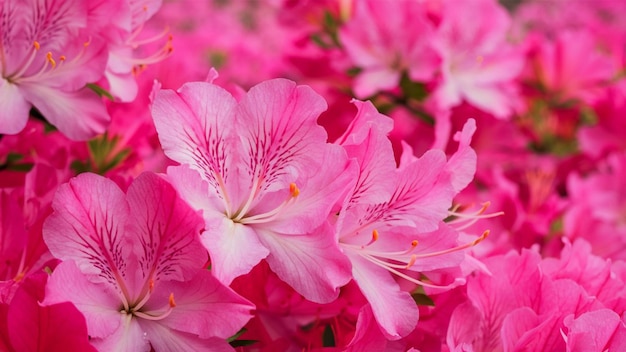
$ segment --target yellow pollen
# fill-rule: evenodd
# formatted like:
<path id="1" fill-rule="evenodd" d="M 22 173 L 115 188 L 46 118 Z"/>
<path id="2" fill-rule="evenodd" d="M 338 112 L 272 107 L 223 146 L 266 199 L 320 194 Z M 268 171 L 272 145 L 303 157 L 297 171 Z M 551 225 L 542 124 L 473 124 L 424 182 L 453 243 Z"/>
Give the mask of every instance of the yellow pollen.
<path id="1" fill-rule="evenodd" d="M 379 237 L 379 233 L 375 228 L 372 232 L 372 241 L 377 241 Z"/>
<path id="2" fill-rule="evenodd" d="M 175 302 L 173 293 L 170 293 L 169 300 L 169 304 L 171 308 L 176 307 L 176 303 Z"/>
<path id="3" fill-rule="evenodd" d="M 289 186 L 292 197 L 296 197 L 300 194 L 300 190 L 299 189 L 295 183 L 290 183 L 290 186 Z"/>
<path id="4" fill-rule="evenodd" d="M 52 53 L 50 52 L 49 51 L 46 55 L 46 57 L 47 61 L 51 64 L 53 68 L 56 67 L 56 63 L 52 56 Z"/>
<path id="5" fill-rule="evenodd" d="M 40 45 L 36 40 L 35 42 L 34 40 L 33 45 L 35 49 L 35 50 L 39 50 L 40 49 Z"/>

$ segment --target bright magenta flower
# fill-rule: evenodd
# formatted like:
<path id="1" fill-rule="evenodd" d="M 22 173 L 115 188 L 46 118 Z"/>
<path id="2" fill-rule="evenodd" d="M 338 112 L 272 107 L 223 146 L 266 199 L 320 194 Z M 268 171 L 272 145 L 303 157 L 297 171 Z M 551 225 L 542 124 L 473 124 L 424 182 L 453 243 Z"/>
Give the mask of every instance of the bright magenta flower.
<path id="1" fill-rule="evenodd" d="M 145 173 L 135 179 L 125 195 L 112 181 L 93 174 L 82 174 L 60 187 L 53 203 L 54 212 L 44 224 L 44 238 L 53 254 L 64 261 L 54 271 L 47 285 L 45 304 L 71 301 L 85 317 L 92 343 L 100 350 L 133 351 L 166 350 L 218 350 L 227 346 L 224 339 L 236 333 L 250 318 L 251 304 L 217 281 L 204 266 L 207 260 L 207 253 L 198 240 L 202 225 L 201 218 L 180 199 L 171 185 L 155 174 Z"/>
<path id="2" fill-rule="evenodd" d="M 252 88 L 239 103 L 224 89 L 208 83 L 187 83 L 177 91 L 165 90 L 157 92 L 153 107 L 153 114 L 158 133 L 166 154 L 174 160 L 187 165 L 169 169 L 168 174 L 184 199 L 197 209 L 202 209 L 208 227 L 201 240 L 210 252 L 213 272 L 222 282 L 229 284 L 234 278 L 247 273 L 264 258 L 278 276 L 311 301 L 327 302 L 337 297 L 338 288 L 349 281 L 349 264 L 339 250 L 327 218 L 333 205 L 343 194 L 354 178 L 354 170 L 340 147 L 326 143 L 326 132 L 316 122 L 317 117 L 326 107 L 325 101 L 308 87 L 295 85 L 292 81 L 278 79 L 262 83 Z"/>
<path id="3" fill-rule="evenodd" d="M 88 83 L 97 81 L 103 74 L 107 58 L 106 49 L 103 42 L 92 37 L 88 31 L 87 10 L 85 2 L 76 0 L 43 2 L 34 0 L 26 1 L 5 0 L 0 3 L 0 70 L 0 133 L 16 134 L 25 127 L 31 107 L 35 107 L 47 120 L 71 139 L 80 140 L 86 139 L 104 131 L 109 119 L 102 100 L 96 93 L 84 87 Z"/>

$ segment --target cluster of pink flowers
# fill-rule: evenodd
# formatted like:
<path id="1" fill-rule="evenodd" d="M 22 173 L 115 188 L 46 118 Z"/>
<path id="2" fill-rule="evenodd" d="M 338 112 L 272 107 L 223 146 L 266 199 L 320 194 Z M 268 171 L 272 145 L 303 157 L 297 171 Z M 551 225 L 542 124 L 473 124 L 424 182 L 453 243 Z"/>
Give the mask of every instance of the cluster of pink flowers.
<path id="1" fill-rule="evenodd" d="M 496 0 L 330 0 L 316 1 L 0 0 L 0 351 L 616 351 L 626 348 L 626 3 L 527 0 L 507 9 Z"/>

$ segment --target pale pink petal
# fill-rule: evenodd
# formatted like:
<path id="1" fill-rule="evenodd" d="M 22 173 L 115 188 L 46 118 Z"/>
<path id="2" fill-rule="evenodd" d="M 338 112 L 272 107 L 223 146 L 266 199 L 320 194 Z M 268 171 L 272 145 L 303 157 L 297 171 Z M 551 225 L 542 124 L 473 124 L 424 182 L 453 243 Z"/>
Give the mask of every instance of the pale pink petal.
<path id="1" fill-rule="evenodd" d="M 119 328 L 120 323 L 120 319 L 124 314 L 120 313 L 121 301 L 119 294 L 107 283 L 96 283 L 89 281 L 85 275 L 78 269 L 73 261 L 69 260 L 57 266 L 48 281 L 46 288 L 46 295 L 43 305 L 50 305 L 65 302 L 72 302 L 85 317 L 89 333 L 92 337 L 105 338 L 110 335 Z"/>
<path id="2" fill-rule="evenodd" d="M 215 85 L 204 82 L 197 82 L 184 84 L 177 92 L 169 90 L 161 90 L 157 92 L 152 107 L 152 113 L 158 134 L 166 155 L 173 160 L 183 164 L 187 164 L 192 168 L 200 172 L 210 186 L 211 197 L 217 197 L 226 204 L 230 202 L 238 202 L 238 190 L 234 187 L 228 187 L 232 183 L 236 184 L 237 180 L 229 178 L 237 177 L 231 166 L 235 148 L 233 140 L 235 126 L 233 116 L 237 102 L 227 91 Z"/>
<path id="3" fill-rule="evenodd" d="M 375 106 L 369 101 L 361 101 L 353 99 L 351 102 L 356 106 L 358 110 L 357 113 L 342 136 L 335 141 L 336 144 L 347 145 L 361 144 L 369 133 L 370 129 L 376 130 L 379 134 L 388 135 L 392 130 L 394 126 L 394 121 L 389 117 L 378 112 Z"/>
<path id="4" fill-rule="evenodd" d="M 276 219 L 262 226 L 273 230 L 271 231 L 299 234 L 308 233 L 325 222 L 332 208 L 350 188 L 354 187 L 354 183 L 357 177 L 357 166 L 355 162 L 347 159 L 344 151 L 340 146 L 329 145 L 322 160 L 326 169 L 315 177 L 310 179 L 300 190 L 300 194 L 287 206 L 282 209 Z M 265 197 L 260 205 L 266 202 L 271 197 Z M 283 195 L 277 199 L 283 200 L 289 196 Z"/>
<path id="5" fill-rule="evenodd" d="M 250 89 L 248 93 L 242 100 L 237 110 L 237 124 L 240 143 L 230 153 L 241 153 L 242 157 L 240 165 L 242 169 L 240 176 L 240 189 L 252 189 L 259 200 L 267 192 L 289 189 L 289 184 L 300 177 L 308 178 L 318 174 L 323 167 L 322 159 L 325 153 L 327 135 L 324 129 L 316 123 L 317 117 L 328 107 L 323 98 L 307 86 L 297 86 L 294 82 L 283 79 L 276 79 L 264 82 Z"/>
<path id="6" fill-rule="evenodd" d="M 120 99 L 121 102 L 132 102 L 137 96 L 138 91 L 138 87 L 135 76 L 131 73 L 123 74 L 125 73 L 117 73 L 106 71 L 105 76 L 109 84 L 109 92 L 114 96 Z"/>
<path id="7" fill-rule="evenodd" d="M 349 203 L 381 203 L 390 198 L 395 186 L 396 180 L 396 166 L 392 146 L 388 138 L 374 129 L 370 129 L 365 140 L 361 143 L 357 145 L 343 145 L 348 157 L 356 159 L 359 166 L 359 170 L 357 183 L 349 199 Z"/>
<path id="8" fill-rule="evenodd" d="M 223 217 L 227 210 L 223 201 L 216 197 L 212 197 L 209 188 L 209 184 L 201 175 L 198 171 L 192 169 L 190 165 L 186 164 L 184 165 L 168 167 L 167 172 L 168 179 L 184 200 L 193 208 L 197 210 L 201 210 L 205 219 Z"/>
<path id="9" fill-rule="evenodd" d="M 371 306 L 375 317 L 383 332 L 388 339 L 395 340 L 405 336 L 412 332 L 415 328 L 417 324 L 419 316 L 419 311 L 415 302 L 408 292 L 401 291 L 399 286 L 388 271 L 357 255 L 353 254 L 349 256 L 352 263 L 352 272 L 354 279 Z"/>
<path id="10" fill-rule="evenodd" d="M 398 183 L 392 197 L 388 202 L 388 208 L 384 215 L 387 224 L 414 226 L 418 231 L 425 232 L 436 230 L 440 220 L 446 217 L 454 195 L 454 190 L 447 180 L 441 177 L 445 166 L 446 158 L 442 151 L 436 150 L 429 150 L 423 156 L 404 166 L 398 173 Z"/>
<path id="11" fill-rule="evenodd" d="M 146 352 L 151 351 L 151 342 L 140 324 L 140 319 L 134 318 L 130 315 L 120 314 L 117 319 L 118 327 L 112 334 L 106 337 L 92 339 L 92 344 L 100 351 L 140 352 Z"/>
<path id="12" fill-rule="evenodd" d="M 137 236 L 142 248 L 137 254 L 140 268 L 146 277 L 150 277 L 154 271 L 155 280 L 187 280 L 208 261 L 208 254 L 201 244 L 199 238 L 201 230 L 204 224 L 201 217 L 179 198 L 175 190 L 167 181 L 153 173 L 142 173 L 129 187 L 127 197 L 132 221 L 129 236 Z"/>
<path id="13" fill-rule="evenodd" d="M 383 67 L 378 69 L 369 69 L 361 73 L 355 78 L 353 86 L 354 96 L 360 99 L 365 99 L 370 97 L 380 91 L 390 90 L 398 86 L 400 81 L 400 72 Z"/>
<path id="14" fill-rule="evenodd" d="M 491 87 L 475 85 L 470 88 L 464 89 L 463 94 L 469 103 L 485 111 L 493 114 L 498 117 L 507 117 L 512 113 L 511 102 L 516 99 L 509 87 L 495 85 Z"/>
<path id="15" fill-rule="evenodd" d="M 0 99 L 0 133 L 5 134 L 15 134 L 24 129 L 28 120 L 31 104 L 25 100 L 21 93 L 19 87 L 10 83 L 4 79 L 0 78 L 0 95 L 3 99 Z"/>
<path id="16" fill-rule="evenodd" d="M 257 264 L 269 254 L 269 250 L 259 241 L 259 237 L 255 231 L 251 227 L 239 223 L 235 223 L 230 219 L 223 217 L 215 219 L 215 221 L 209 223 L 210 228 L 201 235 L 201 240 L 204 246 L 208 249 L 211 260 L 211 269 L 215 276 L 225 285 L 229 285 L 233 279 L 249 272 Z"/>
<path id="17" fill-rule="evenodd" d="M 207 270 L 200 270 L 190 281 L 180 282 L 169 282 L 156 287 L 154 293 L 144 307 L 148 313 L 152 308 L 157 311 L 169 303 L 169 295 L 173 295 L 175 306 L 169 315 L 157 323 L 173 330 L 194 334 L 204 339 L 214 337 L 225 339 L 237 333 L 252 317 L 251 311 L 255 306 L 221 283 Z M 141 326 L 147 326 L 151 322 L 147 322 Z"/>
<path id="18" fill-rule="evenodd" d="M 473 179 L 476 169 L 477 156 L 475 151 L 470 146 L 471 139 L 476 129 L 476 121 L 470 118 L 464 125 L 462 131 L 458 132 L 454 135 L 454 140 L 458 142 L 459 144 L 458 150 L 449 158 L 446 168 L 451 176 L 452 185 L 455 191 L 458 192 L 465 188 Z"/>
<path id="19" fill-rule="evenodd" d="M 139 320 L 138 323 L 145 334 L 145 339 L 148 340 L 155 351 L 177 352 L 180 351 L 216 352 L 232 352 L 233 348 L 224 339 L 216 338 L 201 339 L 196 335 L 175 330 L 163 325 L 158 322 Z"/>
<path id="20" fill-rule="evenodd" d="M 114 182 L 96 174 L 83 173 L 60 186 L 53 201 L 52 206 L 54 213 L 49 216 L 43 227 L 43 237 L 51 252 L 56 257 L 63 260 L 74 260 L 84 274 L 95 275 L 89 279 L 107 282 L 114 286 L 118 286 L 118 280 L 126 275 L 127 261 L 134 251 L 133 244 L 125 234 L 125 226 L 130 210 L 124 194 Z"/>
<path id="21" fill-rule="evenodd" d="M 272 269 L 278 276 L 306 298 L 316 303 L 328 303 L 335 299 L 339 293 L 338 289 L 350 280 L 350 266 L 348 258 L 340 251 L 336 240 L 330 226 L 325 225 L 307 235 L 275 233 L 270 230 L 256 230 L 261 234 L 260 239 L 264 246 L 270 249 L 270 253 L 266 260 Z"/>
<path id="22" fill-rule="evenodd" d="M 22 91 L 26 99 L 34 105 L 49 122 L 60 130 L 64 135 L 73 140 L 85 140 L 105 131 L 106 128 L 110 121 L 110 117 L 101 98 L 94 92 L 88 88 L 84 88 L 77 91 L 67 92 L 57 88 L 40 85 L 33 83 L 22 84 Z"/>

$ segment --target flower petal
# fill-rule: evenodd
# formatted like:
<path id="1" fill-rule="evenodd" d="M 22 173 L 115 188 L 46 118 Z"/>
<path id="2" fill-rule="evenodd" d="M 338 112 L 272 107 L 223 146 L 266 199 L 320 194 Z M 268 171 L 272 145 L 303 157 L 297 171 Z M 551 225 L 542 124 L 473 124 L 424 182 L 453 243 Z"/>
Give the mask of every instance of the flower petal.
<path id="1" fill-rule="evenodd" d="M 223 339 L 217 338 L 202 339 L 195 335 L 171 329 L 157 322 L 139 320 L 138 323 L 145 335 L 145 339 L 148 339 L 154 351 L 164 351 L 173 352 L 180 351 L 225 352 L 232 352 L 233 348 Z"/>
<path id="2" fill-rule="evenodd" d="M 188 279 L 208 261 L 208 255 L 206 251 L 201 245 L 199 235 L 203 225 L 202 218 L 183 201 L 178 196 L 175 190 L 167 181 L 153 173 L 146 172 L 137 177 L 128 189 L 127 196 L 133 228 L 127 236 L 137 236 L 140 243 L 140 253 L 137 253 L 140 268 L 144 275 L 144 280 L 151 278 L 154 271 L 156 280 L 181 280 Z"/>
<path id="3" fill-rule="evenodd" d="M 43 228 L 43 237 L 51 252 L 56 257 L 63 260 L 74 260 L 83 273 L 97 275 L 90 280 L 105 281 L 117 287 L 127 271 L 127 261 L 133 251 L 132 244 L 125 235 L 125 227 L 130 210 L 124 194 L 114 182 L 101 176 L 94 174 L 85 173 L 77 176 L 59 187 L 52 204 L 54 211 L 45 222 Z"/>
<path id="4" fill-rule="evenodd" d="M 3 99 L 0 99 L 0 134 L 15 134 L 24 129 L 28 120 L 31 104 L 25 99 L 16 85 L 10 83 L 4 79 L 0 78 L 0 95 Z"/>
<path id="5" fill-rule="evenodd" d="M 257 233 L 251 227 L 234 222 L 230 219 L 223 217 L 215 220 L 214 227 L 204 232 L 201 237 L 202 244 L 209 250 L 212 266 L 211 270 L 218 279 L 226 285 L 229 285 L 233 279 L 249 272 L 257 264 L 269 254 L 269 250 L 260 242 Z"/>
<path id="6" fill-rule="evenodd" d="M 67 92 L 54 87 L 39 84 L 35 83 L 21 84 L 21 90 L 26 99 L 34 105 L 49 122 L 60 130 L 64 135 L 73 140 L 85 140 L 105 131 L 106 128 L 110 121 L 110 117 L 101 98 L 94 92 L 87 88 L 76 91 Z"/>
<path id="7" fill-rule="evenodd" d="M 154 293 L 144 307 L 147 312 L 151 309 L 159 311 L 172 294 L 176 305 L 168 316 L 158 323 L 173 330 L 194 334 L 204 339 L 212 337 L 218 337 L 225 339 L 237 333 L 252 317 L 251 311 L 255 306 L 228 287 L 219 282 L 208 270 L 199 270 L 191 280 L 183 282 L 173 281 L 159 284 L 155 289 Z"/>
<path id="8" fill-rule="evenodd" d="M 419 311 L 415 302 L 408 292 L 401 291 L 399 286 L 388 271 L 379 267 L 357 255 L 350 255 L 350 259 L 352 263 L 352 272 L 354 279 L 371 306 L 376 320 L 388 339 L 396 340 L 409 334 L 416 326 L 419 316 Z"/>
<path id="9" fill-rule="evenodd" d="M 209 184 L 214 196 L 221 198 L 224 203 L 233 202 L 233 197 L 237 197 L 237 190 L 227 186 L 236 180 L 229 179 L 236 176 L 229 174 L 235 171 L 231 167 L 234 147 L 232 140 L 234 132 L 233 116 L 236 103 L 235 99 L 225 90 L 215 85 L 203 82 L 186 83 L 176 92 L 169 90 L 161 90 L 157 92 L 152 108 L 152 113 L 158 134 L 166 155 L 170 158 L 182 164 L 186 164 L 198 171 Z"/>
<path id="10" fill-rule="evenodd" d="M 339 293 L 338 288 L 346 284 L 350 279 L 350 265 L 348 259 L 339 249 L 330 225 L 324 225 L 311 233 L 304 235 L 298 235 L 277 233 L 270 230 L 256 230 L 261 233 L 260 239 L 264 246 L 270 249 L 270 253 L 266 260 L 271 268 L 278 276 L 306 298 L 316 303 L 327 303 L 335 299 Z"/>
<path id="11" fill-rule="evenodd" d="M 294 82 L 283 79 L 277 79 L 264 82 L 252 88 L 242 100 L 237 110 L 237 125 L 241 148 L 234 149 L 242 155 L 241 165 L 242 171 L 240 189 L 252 189 L 256 194 L 256 199 L 261 199 L 264 192 L 270 192 L 289 188 L 289 184 L 299 177 L 310 177 L 318 173 L 323 166 L 320 161 L 325 151 L 327 135 L 324 129 L 316 123 L 317 118 L 327 107 L 325 100 L 307 86 L 296 86 Z"/>
<path id="12" fill-rule="evenodd" d="M 78 269 L 74 261 L 68 260 L 58 265 L 49 279 L 46 288 L 46 295 L 43 304 L 48 305 L 70 301 L 85 317 L 89 334 L 93 337 L 104 338 L 110 335 L 119 328 L 120 322 L 122 302 L 117 292 L 107 283 L 96 283 L 89 281 L 85 275 Z"/>

